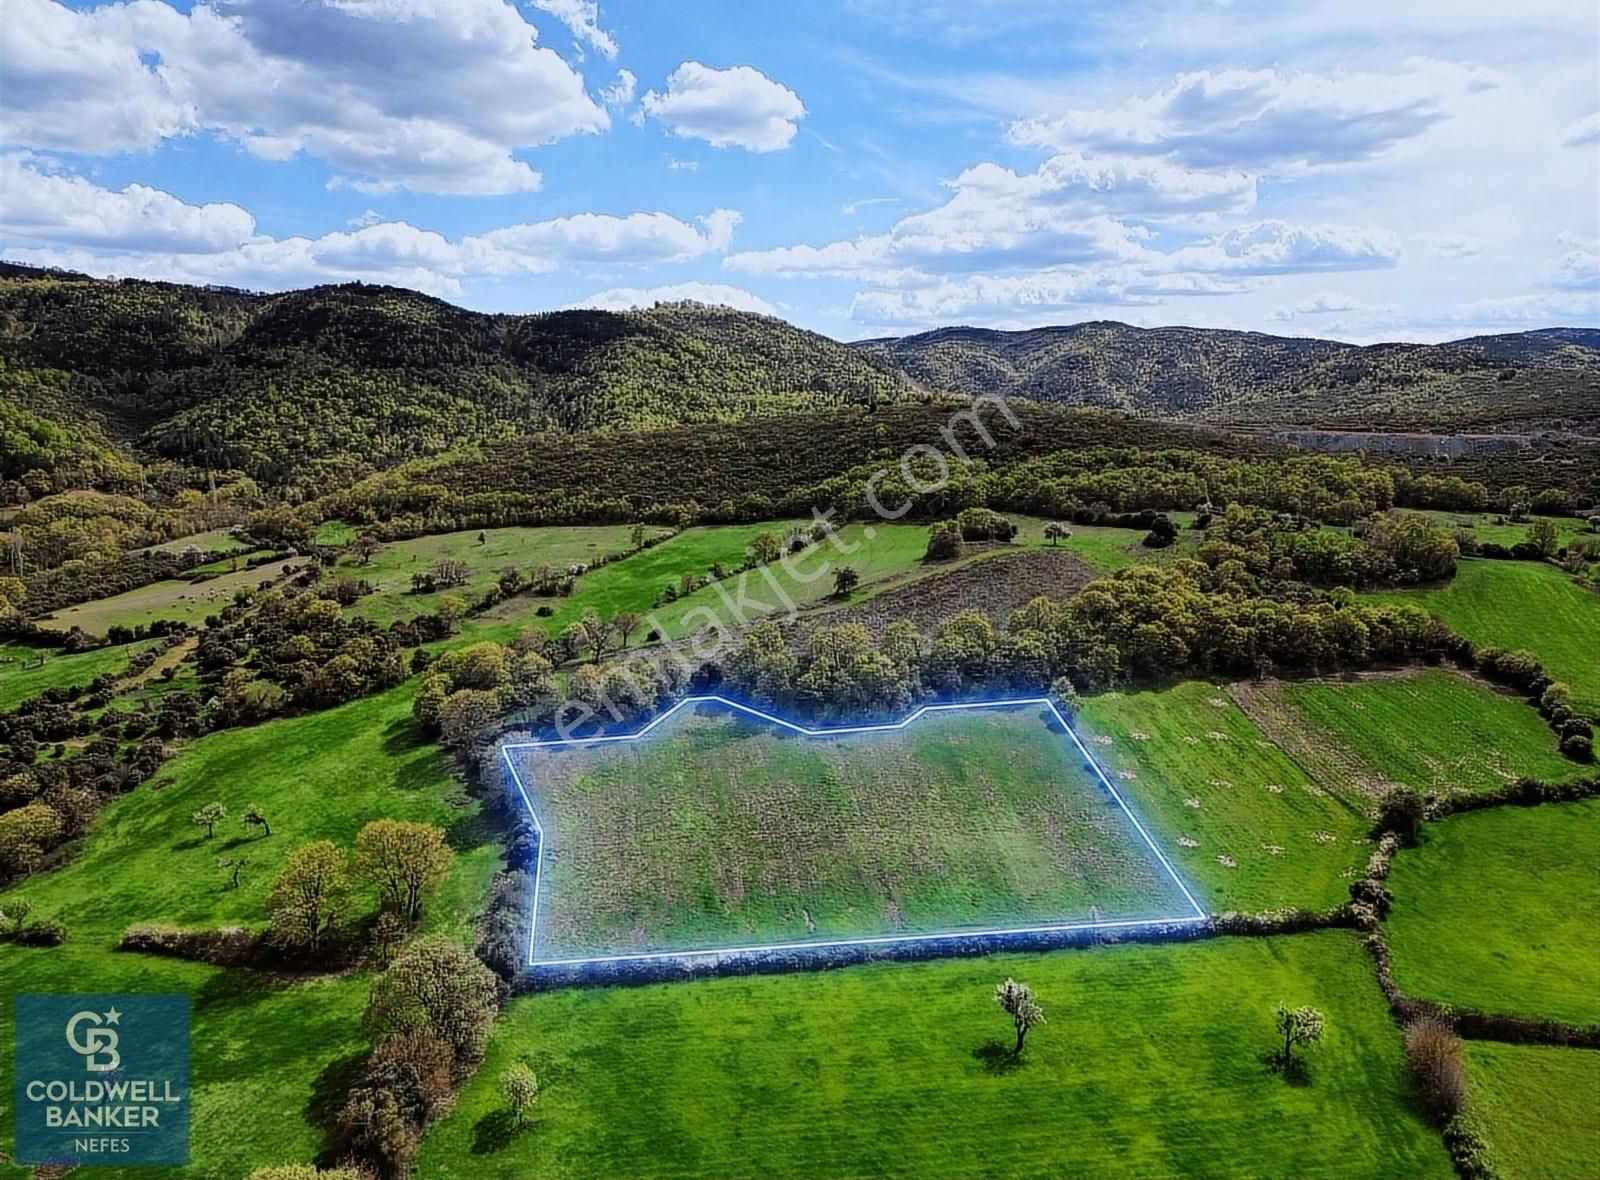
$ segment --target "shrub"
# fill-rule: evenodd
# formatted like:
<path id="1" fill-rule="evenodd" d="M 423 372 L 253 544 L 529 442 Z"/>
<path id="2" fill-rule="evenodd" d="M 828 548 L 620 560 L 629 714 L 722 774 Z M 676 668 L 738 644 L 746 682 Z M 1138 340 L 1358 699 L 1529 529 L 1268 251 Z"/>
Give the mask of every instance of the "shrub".
<path id="1" fill-rule="evenodd" d="M 1424 1101 L 1433 1117 L 1441 1124 L 1447 1124 L 1466 1109 L 1467 1090 L 1462 1041 L 1445 1021 L 1433 1016 L 1423 1016 L 1406 1026 L 1404 1041 L 1408 1060 L 1422 1087 Z"/>

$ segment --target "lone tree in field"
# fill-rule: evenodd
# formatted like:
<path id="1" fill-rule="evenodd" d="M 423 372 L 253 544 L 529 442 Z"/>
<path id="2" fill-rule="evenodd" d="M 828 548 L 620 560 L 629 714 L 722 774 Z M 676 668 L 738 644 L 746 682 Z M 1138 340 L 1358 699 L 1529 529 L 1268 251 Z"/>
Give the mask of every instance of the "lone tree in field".
<path id="1" fill-rule="evenodd" d="M 237 890 L 240 884 L 240 876 L 243 868 L 249 864 L 249 857 L 224 857 L 219 859 L 217 863 L 219 868 L 230 873 L 230 888 Z"/>
<path id="2" fill-rule="evenodd" d="M 356 841 L 356 871 L 377 885 L 384 900 L 406 921 L 413 922 L 419 917 L 423 893 L 445 878 L 453 858 L 442 829 L 425 823 L 380 818 L 367 824 L 358 833 Z"/>
<path id="3" fill-rule="evenodd" d="M 860 582 L 860 575 L 853 566 L 842 566 L 834 574 L 834 595 L 841 598 L 847 598 Z"/>
<path id="4" fill-rule="evenodd" d="M 611 626 L 619 638 L 621 648 L 626 648 L 630 640 L 631 634 L 638 629 L 642 618 L 638 613 L 630 611 L 623 611 L 616 614 L 611 621 Z"/>
<path id="5" fill-rule="evenodd" d="M 1547 559 L 1554 557 L 1559 547 L 1559 531 L 1555 521 L 1548 517 L 1541 516 L 1530 527 L 1528 539 L 1537 549 L 1541 556 Z"/>
<path id="6" fill-rule="evenodd" d="M 1292 1009 L 1280 1002 L 1276 1009 L 1276 1027 L 1284 1042 L 1280 1061 L 1286 1069 L 1293 1064 L 1293 1050 L 1296 1045 L 1311 1046 L 1321 1041 L 1324 1031 L 1324 1017 L 1320 1011 L 1310 1006 L 1302 1006 Z"/>
<path id="7" fill-rule="evenodd" d="M 1044 1011 L 1035 998 L 1029 986 L 1009 978 L 995 988 L 994 999 L 1011 1016 L 1016 1034 L 1013 1054 L 1018 1056 L 1022 1052 L 1027 1032 L 1036 1025 L 1047 1023 Z"/>
<path id="8" fill-rule="evenodd" d="M 1044 527 L 1044 536 L 1054 546 L 1061 540 L 1069 540 L 1072 536 L 1072 532 L 1065 524 L 1055 521 L 1050 521 Z"/>
<path id="9" fill-rule="evenodd" d="M 216 826 L 226 818 L 226 808 L 219 802 L 212 802 L 195 811 L 190 819 L 194 825 L 205 829 L 207 839 L 212 839 Z"/>
<path id="10" fill-rule="evenodd" d="M 501 1075 L 500 1088 L 507 1107 L 519 1129 L 525 1126 L 528 1111 L 537 1101 L 539 1094 L 539 1085 L 535 1072 L 524 1063 L 517 1062 L 507 1068 Z"/>
<path id="11" fill-rule="evenodd" d="M 252 803 L 247 806 L 241 817 L 241 824 L 247 828 L 260 828 L 263 837 L 271 837 L 270 823 L 264 813 L 257 805 Z"/>
<path id="12" fill-rule="evenodd" d="M 314 954 L 319 950 L 323 939 L 336 922 L 349 889 L 347 858 L 332 841 L 324 840 L 305 845 L 291 854 L 268 896 L 268 908 L 273 932 L 286 942 Z"/>

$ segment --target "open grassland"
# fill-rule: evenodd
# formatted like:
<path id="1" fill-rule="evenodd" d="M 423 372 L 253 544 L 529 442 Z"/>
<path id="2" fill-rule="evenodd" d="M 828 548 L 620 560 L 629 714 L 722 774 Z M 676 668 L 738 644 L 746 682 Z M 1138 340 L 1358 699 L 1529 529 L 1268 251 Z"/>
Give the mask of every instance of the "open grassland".
<path id="1" fill-rule="evenodd" d="M 98 648 L 70 654 L 18 644 L 0 644 L 0 712 L 12 709 L 24 701 L 47 690 L 88 684 L 101 674 L 124 672 L 132 654 L 150 648 L 154 640 L 130 645 Z M 38 662 L 42 654 L 45 658 L 43 663 Z"/>
<path id="2" fill-rule="evenodd" d="M 1532 562 L 1472 559 L 1461 560 L 1455 579 L 1442 587 L 1407 591 L 1388 591 L 1371 597 L 1417 605 L 1436 613 L 1453 629 L 1478 644 L 1533 651 L 1553 677 L 1570 685 L 1579 708 L 1600 715 L 1600 595 L 1579 585 L 1572 577 L 1552 566 Z"/>
<path id="3" fill-rule="evenodd" d="M 587 527 L 515 527 L 459 531 L 385 543 L 365 565 L 354 552 L 340 556 L 332 576 L 346 576 L 372 584 L 375 592 L 360 599 L 350 612 L 383 624 L 437 611 L 440 597 L 456 593 L 471 603 L 477 601 L 507 567 L 516 567 L 525 577 L 537 567 L 551 565 L 564 572 L 571 564 L 586 563 L 629 549 L 631 528 L 624 526 L 591 526 Z M 427 594 L 411 593 L 411 576 L 428 572 L 436 562 L 445 559 L 462 562 L 470 571 L 465 585 Z"/>
<path id="4" fill-rule="evenodd" d="M 0 982 L 0 1017 L 9 1029 L 17 994 L 38 992 L 129 993 L 188 993 L 191 1005 L 191 1166 L 184 1168 L 98 1168 L 102 1174 L 210 1180 L 237 1180 L 259 1164 L 306 1161 L 323 1146 L 320 1124 L 342 1072 L 366 1047 L 359 1022 L 371 981 L 359 973 L 287 983 L 260 972 L 224 970 L 195 963 L 115 952 L 103 947 L 70 942 L 52 949 L 6 947 Z M 9 1051 L 0 1056 L 0 1086 L 11 1093 L 13 1061 Z M 0 1137 L 12 1140 L 12 1104 L 0 1104 Z M 25 1169 L 0 1165 L 0 1176 L 26 1176 Z"/>
<path id="5" fill-rule="evenodd" d="M 1169 689 L 1097 696 L 1084 701 L 1078 720 L 1079 730 L 1208 911 L 1259 911 L 1284 907 L 1329 909 L 1346 899 L 1349 880 L 1369 854 L 1367 835 L 1371 825 L 1364 812 L 1316 783 L 1245 715 L 1226 687 L 1191 681 Z"/>
<path id="6" fill-rule="evenodd" d="M 203 552 L 243 553 L 250 545 L 226 528 L 218 528 L 184 536 L 151 547 L 148 551 L 180 553 L 191 548 Z"/>
<path id="7" fill-rule="evenodd" d="M 417 1175 L 426 1177 L 901 1176 L 1351 1177 L 1447 1177 L 1453 1174 L 1437 1136 L 1417 1112 L 1395 1030 L 1356 939 L 1343 931 L 1308 935 L 856 967 L 826 973 L 732 978 L 639 987 L 562 990 L 515 1000 L 500 1023 L 487 1060 L 452 1112 L 425 1140 Z M 1314 1004 L 1328 1016 L 1326 1043 L 1311 1052 L 1305 1085 L 1291 1084 L 1262 1060 L 1273 1048 L 1272 1008 L 1279 1001 Z M 1031 984 L 1050 1020 L 1031 1034 L 1021 1063 L 1010 1060 L 1011 1025 L 990 998 L 995 983 L 1009 975 Z M 502 1070 L 520 1058 L 537 1070 L 543 1092 L 532 1123 L 518 1133 L 503 1112 L 495 1087 Z"/>
<path id="8" fill-rule="evenodd" d="M 1438 669 L 1411 674 L 1337 682 L 1319 681 L 1280 683 L 1271 690 L 1300 722 L 1303 738 L 1327 752 L 1337 750 L 1366 771 L 1363 781 L 1400 783 L 1424 793 L 1477 792 L 1498 788 L 1525 775 L 1556 782 L 1584 773 L 1586 768 L 1560 755 L 1556 737 L 1533 707 L 1478 681 Z"/>
<path id="9" fill-rule="evenodd" d="M 1590 1180 L 1600 1176 L 1600 1053 L 1588 1050 L 1474 1041 L 1467 1044 L 1468 1077 L 1472 1108 L 1505 1180 L 1545 1180 L 1555 1177 Z"/>
<path id="10" fill-rule="evenodd" d="M 210 735 L 193 743 L 149 782 L 103 809 L 75 858 L 64 868 L 32 878 L 0 895 L 23 894 L 33 901 L 36 915 L 61 920 L 75 940 L 110 946 L 133 923 L 162 922 L 185 926 L 264 925 L 266 893 L 290 851 L 311 840 L 330 839 L 348 849 L 362 824 L 384 816 L 429 822 L 445 827 L 459 855 L 451 879 L 428 913 L 430 925 L 462 930 L 480 911 L 499 855 L 495 838 L 447 772 L 443 756 L 417 732 L 410 716 L 411 684 L 328 711 Z M 189 819 L 197 809 L 215 800 L 224 803 L 230 816 L 210 841 Z M 273 828 L 271 837 L 253 835 L 239 825 L 238 818 L 250 802 L 261 806 Z M 228 888 L 228 873 L 215 865 L 222 856 L 250 858 L 237 889 Z M 375 908 L 375 898 L 362 897 L 357 912 Z"/>
<path id="11" fill-rule="evenodd" d="M 711 704 L 677 715 L 642 741 L 514 753 L 544 827 L 547 844 L 537 943 L 539 959 L 1032 924 L 1047 922 L 1186 914 L 1186 904 L 1110 797 L 1090 777 L 1066 734 L 1039 708 L 934 713 L 902 731 L 807 739 Z"/>
<path id="12" fill-rule="evenodd" d="M 1409 995 L 1493 1011 L 1579 1023 L 1600 1023 L 1600 800 L 1571 804 L 1497 808 L 1463 814 L 1425 827 L 1420 848 L 1399 853 L 1387 881 L 1395 899 L 1387 924 L 1396 981 Z"/>
<path id="13" fill-rule="evenodd" d="M 1078 555 L 1105 575 L 1135 564 L 1171 561 L 1178 557 L 1192 554 L 1205 535 L 1190 528 L 1195 516 L 1193 512 L 1173 512 L 1167 514 L 1180 529 L 1177 543 L 1164 549 L 1153 549 L 1143 545 L 1144 531 L 1064 522 L 1072 533 L 1069 539 L 1053 543 L 1044 537 L 1045 519 L 1006 513 L 1019 527 L 1016 545 L 1053 547 Z"/>
<path id="14" fill-rule="evenodd" d="M 1428 510 L 1424 513 L 1443 527 L 1452 530 L 1470 530 L 1480 543 L 1493 543 L 1509 547 L 1518 543 L 1531 540 L 1532 520 L 1514 523 L 1500 513 L 1468 513 L 1439 510 Z M 1549 518 L 1556 523 L 1558 547 L 1565 547 L 1575 540 L 1600 536 L 1588 527 L 1585 521 L 1577 517 L 1557 516 Z"/>
<path id="15" fill-rule="evenodd" d="M 275 580 L 290 567 L 304 564 L 305 558 L 289 558 L 249 569 L 226 573 L 197 583 L 179 579 L 165 580 L 114 596 L 61 609 L 37 620 L 43 627 L 65 631 L 76 625 L 89 634 L 102 635 L 113 625 L 132 626 L 164 620 L 198 623 L 229 605 L 239 590 L 254 591 L 261 583 Z"/>

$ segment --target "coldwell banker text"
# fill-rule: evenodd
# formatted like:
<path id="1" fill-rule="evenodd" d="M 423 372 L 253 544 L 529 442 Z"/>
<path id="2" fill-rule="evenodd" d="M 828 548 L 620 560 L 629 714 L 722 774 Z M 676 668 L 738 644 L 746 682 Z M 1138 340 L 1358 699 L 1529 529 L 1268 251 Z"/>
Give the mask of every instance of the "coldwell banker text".
<path id="1" fill-rule="evenodd" d="M 189 1152 L 189 1005 L 187 995 L 21 995 L 17 999 L 15 1034 L 16 1159 L 19 1163 L 69 1165 L 116 1164 L 186 1164 Z"/>

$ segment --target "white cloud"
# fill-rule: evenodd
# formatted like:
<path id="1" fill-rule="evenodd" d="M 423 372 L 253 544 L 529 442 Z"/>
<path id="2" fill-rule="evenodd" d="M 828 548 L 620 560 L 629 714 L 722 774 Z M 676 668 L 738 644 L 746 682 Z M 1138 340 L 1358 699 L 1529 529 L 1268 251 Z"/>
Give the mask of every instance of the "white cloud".
<path id="1" fill-rule="evenodd" d="M 699 165 L 698 161 L 672 157 L 668 157 L 667 164 L 668 171 L 676 171 L 697 172 Z"/>
<path id="2" fill-rule="evenodd" d="M 609 59 L 615 59 L 618 52 L 617 44 L 611 35 L 599 27 L 598 21 L 599 17 L 597 0 L 531 0 L 533 7 L 555 17 L 567 26 L 577 40 L 592 47 Z"/>
<path id="3" fill-rule="evenodd" d="M 1564 146 L 1574 147 L 1600 143 L 1600 112 L 1595 112 L 1576 121 L 1566 129 L 1562 141 Z"/>
<path id="4" fill-rule="evenodd" d="M 1447 117 L 1447 101 L 1495 84 L 1491 72 L 1416 58 L 1403 73 L 1320 74 L 1272 69 L 1199 71 L 1178 75 L 1169 86 L 1111 109 L 1086 109 L 1016 121 L 1008 132 L 1014 143 L 1055 148 L 1159 156 L 1192 168 L 1234 168 L 1255 172 L 1342 164 L 1371 159 L 1424 132 Z"/>
<path id="5" fill-rule="evenodd" d="M 134 184 L 119 192 L 99 187 L 83 177 L 48 173 L 14 153 L 0 159 L 0 224 L 10 259 L 101 274 L 131 275 L 272 289 L 350 279 L 389 282 L 439 294 L 458 294 L 464 281 L 601 264 L 639 266 L 685 261 L 726 251 L 741 215 L 729 209 L 716 209 L 693 223 L 659 212 L 618 216 L 592 213 L 510 225 L 455 239 L 402 221 L 385 221 L 371 211 L 356 219 L 358 228 L 310 237 L 277 238 L 256 233 L 251 214 L 234 204 L 191 205 L 164 191 Z"/>
<path id="6" fill-rule="evenodd" d="M 1165 258 L 1170 269 L 1215 273 L 1226 272 L 1250 275 L 1261 275 L 1372 269 L 1393 267 L 1399 258 L 1399 248 L 1389 235 L 1356 227 L 1313 227 L 1288 224 L 1278 220 L 1266 220 L 1229 229 L 1208 242 L 1175 251 Z"/>
<path id="7" fill-rule="evenodd" d="M 624 106 L 632 101 L 636 91 L 637 79 L 633 72 L 625 68 L 620 68 L 616 80 L 612 85 L 601 89 L 600 96 L 608 105 Z"/>
<path id="8" fill-rule="evenodd" d="M 755 294 L 735 286 L 692 281 L 683 283 L 645 288 L 612 288 L 594 293 L 569 305 L 578 308 L 597 308 L 607 310 L 626 310 L 649 307 L 657 303 L 682 301 L 686 300 L 772 316 L 780 315 L 775 307 Z"/>
<path id="9" fill-rule="evenodd" d="M 686 61 L 668 76 L 666 93 L 647 92 L 641 101 L 642 112 L 659 120 L 676 136 L 702 139 L 717 147 L 739 146 L 755 152 L 769 152 L 788 148 L 797 130 L 797 121 L 807 113 L 796 93 L 750 66 L 739 66 L 724 70 L 715 69 L 694 61 Z"/>
<path id="10" fill-rule="evenodd" d="M 166 192 L 140 184 L 130 184 L 118 192 L 102 188 L 81 177 L 52 172 L 19 152 L 0 157 L 0 223 L 8 237 L 123 250 L 156 250 L 203 253 L 234 248 L 253 236 L 256 222 L 246 210 L 232 203 L 187 204 Z"/>
<path id="11" fill-rule="evenodd" d="M 211 130 L 263 158 L 280 161 L 301 153 L 327 161 L 355 187 L 376 192 L 395 187 L 447 194 L 503 193 L 536 189 L 540 175 L 514 152 L 574 134 L 604 130 L 609 116 L 585 92 L 582 79 L 555 52 L 536 45 L 537 31 L 505 0 L 222 0 L 184 12 L 154 0 L 71 11 L 50 0 L 11 0 L 0 33 L 6 66 L 5 133 L 12 145 L 101 153 L 149 148 L 167 138 Z"/>

